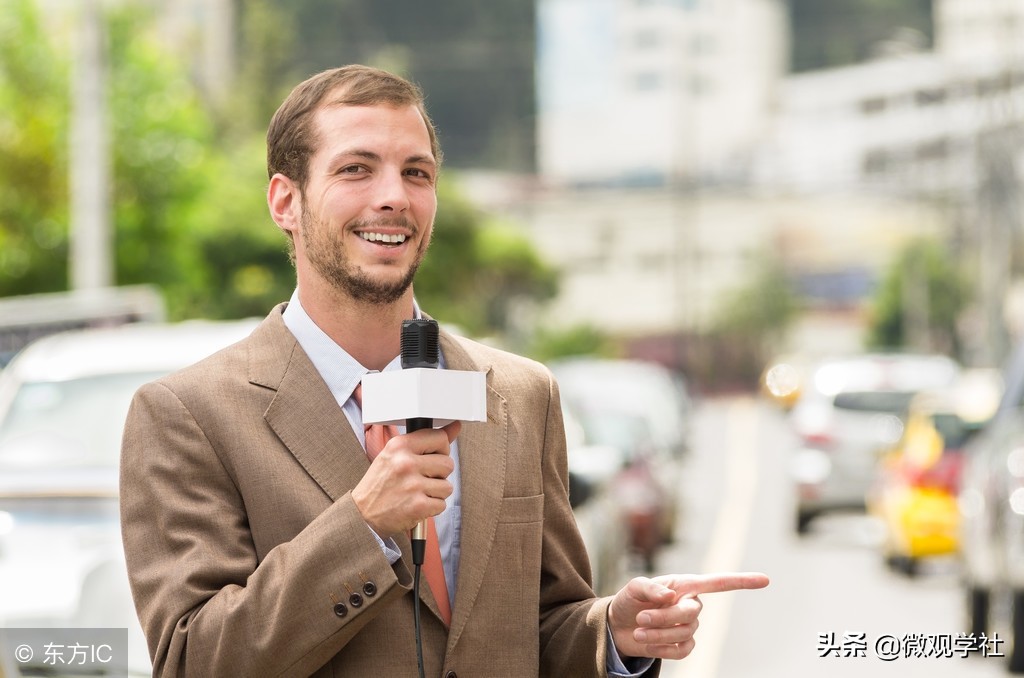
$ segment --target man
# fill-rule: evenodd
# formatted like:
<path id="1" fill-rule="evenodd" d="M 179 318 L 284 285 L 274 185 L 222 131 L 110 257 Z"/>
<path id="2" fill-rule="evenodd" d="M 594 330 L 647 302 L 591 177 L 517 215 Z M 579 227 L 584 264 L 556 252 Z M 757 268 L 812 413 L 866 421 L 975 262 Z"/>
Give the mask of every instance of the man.
<path id="1" fill-rule="evenodd" d="M 154 662 L 155 676 L 413 676 L 416 665 L 408 529 L 433 516 L 444 579 L 422 589 L 424 665 L 428 676 L 527 676 L 656 675 L 660 658 L 682 658 L 692 650 L 702 592 L 766 586 L 763 574 L 635 579 L 613 598 L 597 599 L 591 590 L 589 564 L 568 503 L 565 440 L 556 385 L 542 365 L 442 333 L 443 368 L 486 372 L 488 421 L 396 435 L 374 447 L 361 421 L 358 384 L 364 373 L 397 368 L 401 322 L 419 313 L 410 284 L 432 236 L 440 149 L 417 87 L 400 78 L 368 67 L 350 66 L 319 74 L 297 86 L 275 115 L 268 131 L 268 204 L 272 218 L 290 238 L 298 285 L 290 302 L 277 307 L 248 339 L 194 366 L 141 388 L 133 402 L 124 436 L 121 485 L 123 534 L 133 592 Z"/>

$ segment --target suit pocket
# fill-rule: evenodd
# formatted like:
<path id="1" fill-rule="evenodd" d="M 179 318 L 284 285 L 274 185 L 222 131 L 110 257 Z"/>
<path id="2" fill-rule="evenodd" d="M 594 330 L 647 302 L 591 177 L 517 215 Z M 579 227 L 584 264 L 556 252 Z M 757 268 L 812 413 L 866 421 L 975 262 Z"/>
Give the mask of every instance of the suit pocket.
<path id="1" fill-rule="evenodd" d="M 544 494 L 522 497 L 502 497 L 500 514 L 498 519 L 500 523 L 528 523 L 539 522 L 543 520 L 544 502 Z"/>

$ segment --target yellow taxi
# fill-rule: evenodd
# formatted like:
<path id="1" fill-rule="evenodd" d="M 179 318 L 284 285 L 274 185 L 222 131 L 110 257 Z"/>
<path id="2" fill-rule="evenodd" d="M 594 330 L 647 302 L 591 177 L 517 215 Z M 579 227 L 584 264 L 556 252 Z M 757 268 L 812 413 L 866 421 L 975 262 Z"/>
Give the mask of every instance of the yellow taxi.
<path id="1" fill-rule="evenodd" d="M 911 398 L 903 435 L 895 447 L 880 460 L 877 480 L 868 496 L 868 508 L 884 525 L 883 551 L 887 564 L 893 569 L 909 576 L 915 576 L 923 559 L 957 553 L 959 546 L 960 515 L 958 497 L 964 445 L 992 414 L 998 399 L 998 387 L 990 374 L 965 374 L 966 381 L 947 389 L 923 391 Z"/>

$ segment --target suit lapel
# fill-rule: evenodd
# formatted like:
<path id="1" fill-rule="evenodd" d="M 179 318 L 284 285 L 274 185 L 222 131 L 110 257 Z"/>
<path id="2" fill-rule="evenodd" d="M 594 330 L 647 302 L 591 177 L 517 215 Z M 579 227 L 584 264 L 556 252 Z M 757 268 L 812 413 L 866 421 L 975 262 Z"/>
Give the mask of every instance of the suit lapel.
<path id="1" fill-rule="evenodd" d="M 347 419 L 319 374 L 283 321 L 280 306 L 255 330 L 250 350 L 250 383 L 276 390 L 276 394 L 264 415 L 265 419 L 293 455 L 333 502 L 357 485 L 368 468 L 369 462 Z"/>
<path id="2" fill-rule="evenodd" d="M 265 419 L 291 453 L 333 502 L 356 486 L 369 467 L 369 462 L 347 419 L 319 374 L 282 320 L 282 304 L 253 332 L 249 354 L 249 379 L 252 384 L 276 390 L 276 394 L 264 415 Z M 503 495 L 508 429 L 508 407 L 505 398 L 493 388 L 490 365 L 480 363 L 454 338 L 442 331 L 441 346 L 448 369 L 487 372 L 487 422 L 466 422 L 458 439 L 461 476 L 462 512 L 462 538 L 459 575 L 449 634 L 449 648 L 453 647 L 462 631 L 481 587 L 491 553 Z M 395 538 L 406 566 L 412 571 L 410 541 L 405 534 Z M 422 586 L 421 598 L 436 616 L 440 614 L 428 586 Z"/>
<path id="3" fill-rule="evenodd" d="M 508 428 L 508 409 L 506 399 L 492 387 L 493 376 L 489 365 L 479 363 L 452 337 L 442 332 L 441 343 L 447 369 L 487 372 L 487 422 L 466 422 L 458 439 L 461 480 L 462 509 L 461 552 L 458 581 L 449 634 L 449 649 L 453 648 L 466 624 L 482 584 L 491 552 L 503 495 Z"/>

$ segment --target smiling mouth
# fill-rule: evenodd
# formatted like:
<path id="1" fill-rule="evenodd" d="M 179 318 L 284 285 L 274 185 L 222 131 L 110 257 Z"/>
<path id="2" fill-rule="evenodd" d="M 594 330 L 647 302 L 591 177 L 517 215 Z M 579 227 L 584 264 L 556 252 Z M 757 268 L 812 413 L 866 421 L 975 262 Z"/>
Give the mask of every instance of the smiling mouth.
<path id="1" fill-rule="evenodd" d="M 407 236 L 403 234 L 388 234 L 372 232 L 362 232 L 357 234 L 366 241 L 388 246 L 395 246 L 400 245 L 406 241 Z"/>

